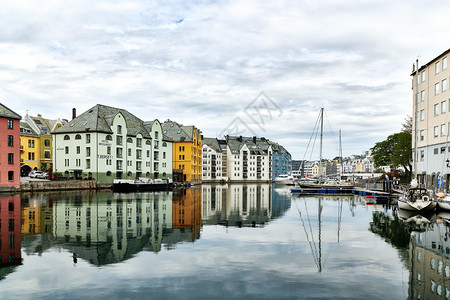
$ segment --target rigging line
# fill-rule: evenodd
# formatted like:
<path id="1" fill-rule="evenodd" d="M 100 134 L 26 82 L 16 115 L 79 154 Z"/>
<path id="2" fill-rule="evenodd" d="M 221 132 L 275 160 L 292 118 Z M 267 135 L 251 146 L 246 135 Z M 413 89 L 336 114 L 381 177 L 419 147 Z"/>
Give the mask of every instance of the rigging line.
<path id="1" fill-rule="evenodd" d="M 309 245 L 310 246 L 314 261 L 317 267 L 319 268 L 319 265 L 315 254 L 313 248 L 307 231 L 306 228 L 301 212 L 298 206 L 297 201 L 295 201 L 298 212 L 302 223 L 303 228 L 305 232 Z"/>
<path id="2" fill-rule="evenodd" d="M 338 233 L 337 231 L 338 237 L 337 241 L 339 244 L 340 240 L 340 228 L 342 217 L 342 211 L 343 203 L 342 199 L 339 199 L 338 206 L 339 210 L 338 211 Z"/>
<path id="3" fill-rule="evenodd" d="M 303 160 L 305 160 L 306 156 L 307 156 L 309 147 L 314 136 L 314 133 L 316 133 L 316 137 L 313 144 L 310 157 L 311 157 L 314 149 L 314 144 L 317 137 L 318 126 L 320 121 L 320 113 L 316 121 L 314 128 L 312 132 L 304 155 Z"/>
<path id="4" fill-rule="evenodd" d="M 305 208 L 307 215 L 309 226 L 311 234 L 313 245 L 314 243 L 315 255 L 318 256 L 318 252 L 314 237 L 314 233 L 312 228 L 311 221 L 309 215 L 308 209 L 306 203 L 306 201 L 304 201 Z"/>
<path id="5" fill-rule="evenodd" d="M 329 131 L 327 132 L 330 132 L 332 137 L 334 137 L 334 139 L 338 139 L 338 145 L 339 143 L 339 138 L 337 133 L 335 132 L 337 131 L 332 130 L 331 124 L 329 119 L 328 118 L 327 114 L 324 110 L 325 120 L 326 118 L 326 123 L 329 128 Z M 339 148 L 339 146 L 337 147 Z M 337 150 L 339 151 L 339 149 Z"/>

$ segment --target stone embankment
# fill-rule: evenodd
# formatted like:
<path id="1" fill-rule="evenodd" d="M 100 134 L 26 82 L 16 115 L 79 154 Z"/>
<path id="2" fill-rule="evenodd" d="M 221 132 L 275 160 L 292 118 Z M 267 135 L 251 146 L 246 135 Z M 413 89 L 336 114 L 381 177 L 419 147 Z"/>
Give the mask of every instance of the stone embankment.
<path id="1" fill-rule="evenodd" d="M 25 182 L 21 183 L 20 188 L 6 187 L 0 187 L 0 192 L 12 193 L 29 192 L 54 191 L 73 190 L 83 190 L 102 189 L 109 188 L 110 185 L 99 184 L 95 181 L 91 180 L 71 180 L 69 181 L 33 181 Z"/>

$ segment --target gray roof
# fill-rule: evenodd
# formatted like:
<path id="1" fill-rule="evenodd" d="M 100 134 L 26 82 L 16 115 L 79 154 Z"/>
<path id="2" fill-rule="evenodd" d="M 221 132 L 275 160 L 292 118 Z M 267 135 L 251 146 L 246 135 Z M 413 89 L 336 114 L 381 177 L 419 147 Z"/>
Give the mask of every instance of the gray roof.
<path id="1" fill-rule="evenodd" d="M 21 137 L 22 136 L 39 137 L 39 134 L 35 132 L 29 124 L 25 122 L 20 122 L 20 126 L 22 129 L 20 133 Z"/>
<path id="2" fill-rule="evenodd" d="M 222 149 L 217 138 L 203 138 L 202 143 L 203 145 L 207 145 L 213 149 L 213 150 L 217 152 L 221 152 L 222 150 Z"/>
<path id="3" fill-rule="evenodd" d="M 41 134 L 43 134 L 42 129 L 42 127 L 45 127 L 47 132 L 47 135 L 51 135 L 51 131 L 55 125 L 58 121 L 59 120 L 52 120 L 44 118 L 40 115 L 39 115 L 36 117 L 30 116 L 30 117 L 34 122 L 39 129 L 41 130 Z"/>
<path id="4" fill-rule="evenodd" d="M 151 129 L 155 121 L 160 120 L 156 119 L 151 121 L 146 121 L 143 123 L 145 128 L 146 128 L 149 133 L 151 134 Z M 163 137 L 162 140 L 172 142 L 173 140 L 164 133 L 164 129 L 163 128 L 162 137 Z M 162 129 L 162 123 L 160 122 Z"/>
<path id="5" fill-rule="evenodd" d="M 126 110 L 98 104 L 93 107 L 53 132 L 56 134 L 66 133 L 85 132 L 89 131 L 92 132 L 114 133 L 111 128 L 114 117 L 119 113 L 123 115 L 126 121 L 127 127 L 127 136 L 135 136 L 140 132 L 144 138 L 152 138 L 145 127 L 143 121 Z"/>
<path id="6" fill-rule="evenodd" d="M 194 126 L 183 126 L 179 124 L 176 122 L 169 120 L 168 120 L 161 124 L 163 129 L 163 134 L 165 135 L 173 141 L 177 142 L 192 141 L 192 131 L 189 135 L 185 130 L 185 129 L 189 131 L 189 128 Z"/>
<path id="7" fill-rule="evenodd" d="M 1 103 L 0 104 L 0 117 L 4 117 L 14 119 L 21 119 L 21 116 L 16 113 Z"/>

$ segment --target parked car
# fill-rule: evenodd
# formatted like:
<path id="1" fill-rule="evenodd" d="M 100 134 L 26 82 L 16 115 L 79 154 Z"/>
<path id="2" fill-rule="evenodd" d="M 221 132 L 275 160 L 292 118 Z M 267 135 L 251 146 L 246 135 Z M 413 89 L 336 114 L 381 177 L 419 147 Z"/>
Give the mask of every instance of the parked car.
<path id="1" fill-rule="evenodd" d="M 29 173 L 29 177 L 31 178 L 35 178 L 44 179 L 48 178 L 48 174 L 47 172 L 39 171 L 33 171 Z"/>

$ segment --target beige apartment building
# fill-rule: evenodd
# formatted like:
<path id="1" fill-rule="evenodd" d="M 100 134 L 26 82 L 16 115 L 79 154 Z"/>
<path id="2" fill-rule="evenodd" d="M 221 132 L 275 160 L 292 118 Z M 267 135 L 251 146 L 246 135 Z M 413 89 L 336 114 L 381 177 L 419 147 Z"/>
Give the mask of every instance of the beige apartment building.
<path id="1" fill-rule="evenodd" d="M 438 175 L 443 173 L 447 188 L 448 187 L 450 168 L 450 145 L 448 142 L 450 130 L 450 93 L 449 89 L 450 73 L 449 63 L 450 53 L 450 48 L 438 56 L 420 67 L 418 61 L 413 68 L 412 76 L 413 104 L 413 136 L 412 143 L 413 151 L 413 169 L 417 175 L 418 179 L 420 183 L 426 183 L 430 186 L 435 186 Z"/>

